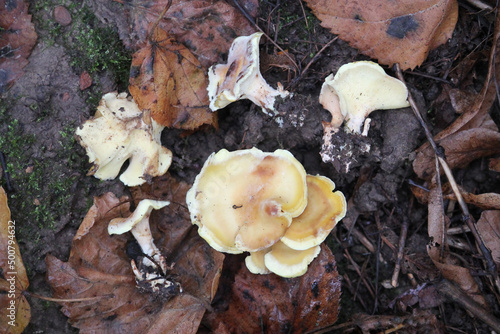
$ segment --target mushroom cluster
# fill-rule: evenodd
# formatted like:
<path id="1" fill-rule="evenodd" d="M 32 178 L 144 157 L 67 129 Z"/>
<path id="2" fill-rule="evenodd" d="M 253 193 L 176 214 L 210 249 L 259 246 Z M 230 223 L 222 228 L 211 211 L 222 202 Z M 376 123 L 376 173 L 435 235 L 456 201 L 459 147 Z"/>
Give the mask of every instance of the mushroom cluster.
<path id="1" fill-rule="evenodd" d="M 307 175 L 305 169 L 287 150 L 276 150 L 273 154 L 253 148 L 231 152 L 223 149 L 208 158 L 187 195 L 186 199 L 192 222 L 197 225 L 199 234 L 215 249 L 221 252 L 236 254 L 246 252 L 250 253 L 245 262 L 251 273 L 263 274 L 272 272 L 283 277 L 295 277 L 305 274 L 309 264 L 320 252 L 319 246 L 346 212 L 346 203 L 344 195 L 339 191 L 334 192 L 335 184 L 327 177 Z"/>
<path id="2" fill-rule="evenodd" d="M 163 175 L 168 169 L 171 163 L 172 157 L 172 152 L 160 144 L 160 134 L 164 127 L 156 123 L 151 117 L 150 113 L 141 111 L 133 99 L 127 97 L 127 93 L 118 94 L 115 92 L 106 94 L 102 98 L 93 119 L 84 122 L 82 126 L 76 130 L 76 136 L 81 145 L 85 148 L 90 161 L 94 165 L 88 174 L 104 180 L 114 179 L 119 173 L 124 162 L 130 159 L 128 168 L 120 175 L 120 179 L 126 186 L 136 186 L 144 183 L 150 177 Z"/>

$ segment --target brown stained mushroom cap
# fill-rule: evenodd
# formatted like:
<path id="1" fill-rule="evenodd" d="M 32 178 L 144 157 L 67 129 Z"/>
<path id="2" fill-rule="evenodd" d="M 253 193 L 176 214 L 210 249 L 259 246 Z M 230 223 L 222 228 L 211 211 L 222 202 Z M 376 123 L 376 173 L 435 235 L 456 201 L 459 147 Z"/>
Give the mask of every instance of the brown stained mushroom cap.
<path id="1" fill-rule="evenodd" d="M 262 108 L 263 112 L 273 116 L 275 98 L 279 96 L 283 98 L 290 94 L 279 87 L 277 91 L 271 87 L 265 80 L 260 73 L 259 48 L 259 43 L 262 33 L 258 32 L 248 36 L 240 36 L 234 40 L 230 49 L 228 57 L 227 64 L 219 64 L 211 67 L 208 72 L 209 78 L 209 84 L 207 88 L 208 94 L 210 101 L 210 109 L 213 111 L 223 108 L 231 103 L 241 99 L 248 99 Z"/>
<path id="2" fill-rule="evenodd" d="M 301 215 L 293 219 L 291 224 L 281 241 L 291 248 L 298 250 L 304 250 L 321 244 L 338 222 L 345 216 L 347 206 L 345 198 L 342 192 L 338 191 L 334 192 L 335 186 L 334 182 L 326 177 L 318 175 L 317 176 L 307 175 L 308 199 L 308 205 Z"/>
<path id="3" fill-rule="evenodd" d="M 255 252 L 266 248 L 277 242 L 285 233 L 293 218 L 299 216 L 303 211 L 307 203 L 306 173 L 302 165 L 288 151 L 278 150 L 269 154 L 252 147 L 252 149 L 230 152 L 224 149 L 212 154 L 205 163 L 200 173 L 196 178 L 192 188 L 188 191 L 186 199 L 193 224 L 198 225 L 199 234 L 216 250 L 229 253 Z"/>
<path id="4" fill-rule="evenodd" d="M 308 265 L 314 260 L 320 252 L 321 248 L 317 246 L 304 250 L 295 250 L 289 247 L 282 242 L 277 242 L 265 256 L 265 266 L 272 272 L 282 277 L 291 278 L 300 276 L 307 272 Z"/>
<path id="5" fill-rule="evenodd" d="M 323 86 L 322 93 L 328 94 L 324 97 L 319 97 L 324 107 L 331 111 L 333 118 L 332 123 L 338 122 L 338 111 L 328 109 L 328 104 L 323 102 L 330 101 L 334 109 L 336 104 L 332 95 L 336 94 L 338 96 L 341 113 L 344 117 L 347 129 L 351 132 L 361 134 L 361 127 L 369 114 L 374 110 L 395 109 L 410 106 L 407 100 L 408 92 L 406 86 L 401 81 L 386 74 L 382 67 L 373 62 L 367 61 L 359 61 L 346 64 L 340 67 L 334 77 L 331 75 L 327 77 Z"/>

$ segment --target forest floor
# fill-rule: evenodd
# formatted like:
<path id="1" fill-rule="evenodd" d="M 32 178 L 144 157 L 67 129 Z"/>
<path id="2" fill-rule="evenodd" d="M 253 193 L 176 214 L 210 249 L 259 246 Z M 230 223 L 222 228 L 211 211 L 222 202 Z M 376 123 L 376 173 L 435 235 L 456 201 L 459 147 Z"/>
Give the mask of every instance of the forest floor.
<path id="1" fill-rule="evenodd" d="M 240 101 L 218 111 L 218 130 L 207 126 L 196 132 L 166 128 L 161 135 L 162 144 L 173 152 L 173 161 L 168 173 L 178 180 L 191 184 L 210 154 L 224 148 L 230 151 L 255 147 L 265 151 L 287 149 L 302 163 L 309 174 L 320 174 L 331 178 L 349 201 L 348 222 L 355 223 L 355 231 L 340 222 L 326 242 L 334 254 L 342 281 L 341 315 L 331 333 L 361 332 L 361 328 L 369 330 L 395 329 L 400 333 L 440 332 L 455 333 L 491 333 L 491 329 L 459 304 L 437 295 L 435 284 L 442 280 L 427 253 L 428 235 L 428 207 L 413 195 L 411 185 L 429 186 L 413 172 L 412 163 L 416 156 L 415 150 L 426 142 L 424 131 L 410 108 L 374 112 L 367 140 L 372 148 L 370 153 L 359 158 L 346 175 L 332 164 L 323 162 L 320 155 L 323 132 L 322 121 L 329 122 L 330 114 L 317 102 L 323 79 L 348 62 L 370 59 L 320 26 L 320 22 L 302 1 L 261 2 L 255 23 L 269 36 L 292 56 L 299 68 L 294 68 L 265 37 L 261 44 L 261 71 L 270 85 L 276 87 L 278 82 L 297 96 L 297 104 L 289 107 L 283 128 L 249 101 Z M 75 1 L 53 0 L 27 1 L 38 38 L 22 76 L 0 96 L 0 150 L 5 156 L 8 174 L 3 173 L 0 183 L 6 189 L 13 218 L 17 224 L 17 238 L 30 283 L 29 292 L 51 297 L 52 291 L 47 281 L 46 255 L 50 254 L 64 261 L 69 258 L 73 237 L 95 198 L 109 191 L 120 197 L 131 193 L 119 180 L 101 181 L 86 174 L 91 166 L 85 151 L 74 137 L 75 129 L 93 115 L 103 93 L 127 91 L 132 52 L 122 44 L 125 10 L 120 2 L 96 0 Z M 459 17 L 453 36 L 447 43 L 430 52 L 426 61 L 416 69 L 403 71 L 407 84 L 433 134 L 438 134 L 458 117 L 447 92 L 451 88 L 464 87 L 454 74 L 467 61 L 470 86 L 478 94 L 486 81 L 495 17 L 491 11 L 481 11 L 460 0 Z M 31 321 L 25 333 L 76 333 L 57 303 L 30 297 Z M 489 170 L 487 158 L 479 158 L 465 167 L 453 171 L 458 184 L 470 193 L 495 193 L 500 189 L 500 173 Z M 500 311 L 495 289 L 483 273 L 477 252 L 467 241 L 470 235 L 463 233 L 452 237 L 460 245 L 452 248 L 472 272 L 491 313 L 498 316 Z M 407 228 L 404 249 L 406 256 L 402 262 L 396 287 L 391 287 L 403 225 Z M 448 213 L 453 226 L 461 226 L 461 211 L 447 199 Z M 57 6 L 63 6 L 72 17 L 68 23 L 55 13 Z M 499 125 L 500 115 L 497 101 L 492 108 L 491 116 Z M 483 210 L 471 206 L 471 215 L 478 219 Z M 81 87 L 86 72 L 91 79 L 91 86 Z M 386 72 L 395 77 L 394 69 L 385 67 Z M 397 319 L 406 319 L 401 328 Z"/>

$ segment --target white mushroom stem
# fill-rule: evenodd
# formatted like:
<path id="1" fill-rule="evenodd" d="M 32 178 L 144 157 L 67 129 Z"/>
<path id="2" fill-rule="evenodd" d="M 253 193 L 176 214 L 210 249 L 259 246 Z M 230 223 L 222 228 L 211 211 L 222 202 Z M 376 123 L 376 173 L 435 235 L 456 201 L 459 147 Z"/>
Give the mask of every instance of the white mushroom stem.
<path id="1" fill-rule="evenodd" d="M 161 254 L 159 250 L 154 243 L 149 223 L 150 215 L 153 209 L 160 209 L 170 204 L 170 202 L 145 199 L 145 200 L 140 201 L 132 215 L 127 218 L 116 218 L 110 221 L 108 228 L 108 232 L 110 235 L 115 234 L 122 234 L 131 231 L 141 248 L 144 254 L 149 256 L 165 271 L 167 267 L 165 258 Z M 145 257 L 143 260 L 143 264 L 153 267 L 154 263 Z"/>

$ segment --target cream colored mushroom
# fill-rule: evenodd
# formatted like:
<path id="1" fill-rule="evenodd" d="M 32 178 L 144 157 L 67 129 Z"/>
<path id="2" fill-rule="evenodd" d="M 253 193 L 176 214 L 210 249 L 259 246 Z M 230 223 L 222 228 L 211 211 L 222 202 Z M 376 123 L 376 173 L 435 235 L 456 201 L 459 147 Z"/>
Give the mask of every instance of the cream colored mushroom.
<path id="1" fill-rule="evenodd" d="M 245 258 L 245 262 L 246 266 L 251 273 L 256 274 L 268 274 L 272 272 L 265 266 L 265 256 L 270 250 L 271 252 L 272 247 L 259 251 L 250 253 L 250 255 Z"/>
<path id="2" fill-rule="evenodd" d="M 288 151 L 280 150 L 270 153 L 252 149 L 229 152 L 223 149 L 208 158 L 187 195 L 186 199 L 193 224 L 199 225 L 198 232 L 215 250 L 228 253 L 256 252 L 269 247 L 276 243 L 284 235 L 292 220 L 303 212 L 307 202 L 306 174 L 304 168 Z"/>
<path id="3" fill-rule="evenodd" d="M 317 257 L 321 250 L 320 246 L 315 246 L 305 250 L 296 250 L 289 247 L 287 245 L 280 241 L 273 246 L 271 250 L 264 257 L 265 267 L 272 272 L 282 277 L 291 278 L 300 276 L 306 273 L 308 268 L 308 265 Z"/>
<path id="4" fill-rule="evenodd" d="M 258 32 L 248 36 L 243 36 L 236 38 L 233 42 L 229 52 L 227 64 L 220 64 L 210 67 L 208 72 L 209 76 L 208 94 L 210 101 L 210 107 L 212 111 L 220 109 L 235 101 L 242 99 L 248 99 L 257 105 L 261 107 L 263 112 L 271 116 L 275 116 L 274 107 L 275 100 L 277 96 L 284 98 L 290 94 L 279 85 L 277 90 L 272 88 L 261 75 L 259 66 L 259 41 L 262 33 Z"/>
<path id="5" fill-rule="evenodd" d="M 149 112 L 142 112 L 132 98 L 127 98 L 127 93 L 109 93 L 104 95 L 93 118 L 85 122 L 81 127 L 76 130 L 76 135 L 81 145 L 85 148 L 90 161 L 94 165 L 89 174 L 104 180 L 114 179 L 119 173 L 124 162 L 130 159 L 128 168 L 119 178 L 126 186 L 135 186 L 144 183 L 148 177 L 163 175 L 169 168 L 172 158 L 172 153 L 166 148 L 161 146 L 160 135 L 163 128 L 151 119 Z"/>
<path id="6" fill-rule="evenodd" d="M 149 218 L 153 209 L 158 210 L 170 204 L 168 201 L 161 201 L 146 199 L 141 201 L 140 201 L 132 215 L 126 218 L 116 218 L 111 220 L 108 226 L 108 232 L 110 235 L 115 234 L 122 234 L 130 231 L 140 246 L 144 254 L 149 256 L 156 261 L 164 272 L 166 269 L 166 263 L 165 259 L 161 254 L 154 242 L 150 228 L 149 222 Z M 155 265 L 150 259 L 145 258 L 142 262 L 148 266 Z"/>
<path id="7" fill-rule="evenodd" d="M 308 196 L 308 205 L 301 215 L 293 219 L 290 226 L 281 240 L 285 244 L 289 247 L 296 250 L 305 250 L 321 244 L 326 238 L 337 223 L 345 216 L 347 206 L 345 198 L 342 192 L 338 191 L 334 191 L 335 185 L 333 181 L 326 177 L 318 175 L 314 176 L 308 174 L 307 178 Z"/>
<path id="8" fill-rule="evenodd" d="M 361 128 L 364 123 L 363 135 L 367 134 L 370 122 L 367 118 L 370 113 L 375 110 L 394 109 L 401 108 L 410 106 L 407 100 L 408 92 L 406 86 L 398 79 L 388 76 L 381 66 L 373 62 L 367 61 L 361 61 L 346 64 L 340 67 L 335 76 L 331 75 L 326 78 L 321 91 L 320 98 L 320 103 L 328 110 L 332 113 L 332 126 L 336 126 L 340 127 L 339 121 L 343 115 L 347 130 L 353 133 L 361 134 Z"/>

